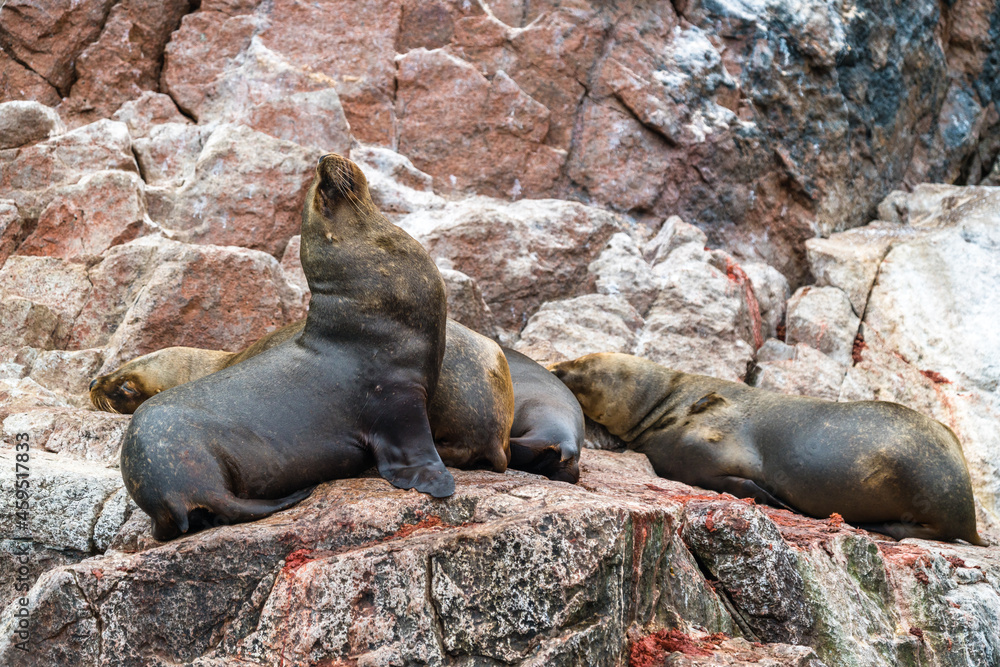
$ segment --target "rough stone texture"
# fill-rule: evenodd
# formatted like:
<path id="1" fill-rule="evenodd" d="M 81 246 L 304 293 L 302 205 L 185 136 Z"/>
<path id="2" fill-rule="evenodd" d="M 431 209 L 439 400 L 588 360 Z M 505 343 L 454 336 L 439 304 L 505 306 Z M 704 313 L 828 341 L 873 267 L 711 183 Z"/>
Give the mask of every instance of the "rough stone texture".
<path id="1" fill-rule="evenodd" d="M 115 0 L 11 0 L 0 7 L 0 42 L 11 56 L 63 93 L 67 93 L 73 80 L 74 62 L 88 44 L 98 36 Z"/>
<path id="2" fill-rule="evenodd" d="M 854 343 L 861 319 L 854 311 L 848 297 L 841 289 L 834 287 L 803 287 L 798 290 L 788 302 L 787 311 L 786 340 L 789 344 L 804 343 L 826 354 L 839 363 L 846 365 L 851 362 Z"/>
<path id="3" fill-rule="evenodd" d="M 182 16 L 191 11 L 189 0 L 122 0 L 113 5 L 98 38 L 84 49 L 74 63 L 75 77 L 70 94 L 59 109 L 75 125 L 82 125 L 111 115 L 124 103 L 137 97 L 144 92 L 157 90 L 164 49 L 173 31 L 179 27 Z"/>
<path id="4" fill-rule="evenodd" d="M 645 318 L 645 325 L 635 352 L 666 366 L 687 372 L 706 374 L 733 380 L 743 379 L 753 359 L 756 341 L 761 336 L 759 313 L 745 274 L 741 278 L 732 259 L 722 255 L 716 257 L 704 249 L 699 240 L 678 246 L 652 268 L 662 287 Z"/>
<path id="5" fill-rule="evenodd" d="M 92 289 L 86 266 L 49 257 L 12 256 L 0 270 L 0 308 L 11 317 L 4 316 L 5 327 L 0 332 L 0 344 L 15 345 L 25 344 L 42 348 L 53 346 L 69 349 L 73 325 Z M 8 329 L 6 322 L 10 322 L 14 325 Z"/>
<path id="6" fill-rule="evenodd" d="M 443 208 L 446 202 L 443 198 L 434 193 L 432 188 L 433 178 L 415 167 L 409 159 L 394 151 L 374 145 L 355 144 L 351 149 L 350 158 L 365 172 L 372 200 L 387 217 L 394 219 L 416 211 Z"/>
<path id="7" fill-rule="evenodd" d="M 121 105 L 110 118 L 125 123 L 133 139 L 137 139 L 147 136 L 152 129 L 159 125 L 169 123 L 192 123 L 189 119 L 182 115 L 174 102 L 169 96 L 159 93 L 146 91 L 134 99 Z"/>
<path id="8" fill-rule="evenodd" d="M 400 127 L 399 150 L 410 157 L 418 167 L 432 175 L 438 188 L 448 192 L 474 192 L 497 197 L 541 197 L 553 191 L 566 152 L 541 144 L 549 129 L 549 110 L 526 93 L 501 69 L 489 80 L 471 64 L 441 50 L 428 51 L 421 48 L 409 52 L 398 60 L 397 116 Z M 462 100 L 457 108 L 455 100 Z"/>
<path id="9" fill-rule="evenodd" d="M 762 334 L 764 338 L 776 336 L 780 327 L 785 326 L 786 312 L 786 304 L 791 295 L 790 287 L 786 278 L 779 272 L 775 268 L 760 262 L 744 261 L 739 264 L 751 281 L 753 293 L 757 301 L 761 319 Z"/>
<path id="10" fill-rule="evenodd" d="M 52 548 L 62 548 L 94 553 L 93 530 L 106 502 L 122 485 L 120 474 L 103 466 L 72 461 L 46 453 L 34 451 L 30 456 L 30 509 L 26 526 L 18 521 L 11 493 L 5 500 L 0 518 L 0 528 L 5 536 L 18 537 L 29 536 L 33 542 Z M 0 448 L 0 458 L 5 470 L 14 470 L 15 452 L 13 447 Z"/>
<path id="11" fill-rule="evenodd" d="M 221 245 L 236 245 L 263 250 L 279 258 L 289 238 L 299 230 L 302 201 L 321 151 L 306 148 L 236 125 L 221 125 L 208 137 L 194 166 L 194 173 L 173 196 L 169 210 L 161 210 L 154 220 L 175 233 L 178 240 Z"/>
<path id="12" fill-rule="evenodd" d="M 0 104 L 0 150 L 15 148 L 30 144 L 64 132 L 65 128 L 59 115 L 55 111 L 44 105 L 34 101 L 13 101 Z"/>
<path id="13" fill-rule="evenodd" d="M 448 316 L 469 328 L 491 338 L 497 338 L 498 330 L 492 312 L 486 303 L 476 281 L 462 272 L 441 267 L 440 272 L 445 283 Z"/>
<path id="14" fill-rule="evenodd" d="M 107 347 L 104 369 L 109 370 L 132 358 L 167 346 L 178 345 L 238 351 L 270 331 L 304 316 L 302 293 L 287 282 L 277 260 L 267 254 L 247 249 L 183 244 L 158 238 L 151 238 L 115 248 L 103 262 L 92 270 L 92 275 L 102 273 L 109 284 L 97 287 L 82 312 L 76 327 L 81 344 L 97 341 Z M 118 280 L 118 261 L 141 274 L 128 288 Z M 126 306 L 118 305 L 114 314 L 108 311 L 107 300 Z M 113 327 L 114 334 L 101 340 L 101 334 Z M 229 284 L 238 284 L 240 289 L 226 289 Z"/>
<path id="15" fill-rule="evenodd" d="M 588 272 L 595 277 L 596 290 L 600 293 L 624 298 L 641 314 L 646 313 L 654 300 L 659 288 L 658 282 L 654 276 L 650 265 L 645 261 L 638 245 L 632 237 L 625 233 L 618 233 L 612 236 L 603 252 L 588 266 Z"/>
<path id="16" fill-rule="evenodd" d="M 626 301 L 620 297 L 601 294 L 590 294 L 563 301 L 546 303 L 531 317 L 522 332 L 515 349 L 531 357 L 545 365 L 597 352 L 631 352 L 635 348 L 638 334 L 644 323 L 638 312 Z"/>
<path id="17" fill-rule="evenodd" d="M 840 398 L 843 384 L 848 367 L 807 344 L 799 343 L 792 346 L 771 338 L 758 351 L 754 377 L 747 380 L 756 387 L 792 394 L 809 396 L 835 401 Z"/>
<path id="18" fill-rule="evenodd" d="M 63 392 L 67 394 L 82 394 L 88 392 L 90 380 L 96 375 L 103 362 L 104 352 L 102 348 L 76 351 L 54 350 L 37 353 L 31 365 L 28 375 L 50 390 Z"/>
<path id="19" fill-rule="evenodd" d="M 609 238 L 622 225 L 617 217 L 603 210 L 559 200 L 523 200 L 511 204 L 483 198 L 473 198 L 452 203 L 441 210 L 414 213 L 401 219 L 398 224 L 425 246 L 433 257 L 446 259 L 452 268 L 473 277 L 481 287 L 485 299 L 501 327 L 509 331 L 518 331 L 543 301 L 577 295 L 588 291 L 587 266 L 601 251 Z"/>
<path id="20" fill-rule="evenodd" d="M 131 417 L 83 409 L 61 408 L 38 408 L 22 412 L 14 412 L 3 418 L 3 435 L 11 441 L 19 433 L 30 433 L 33 445 L 46 451 L 62 455 L 63 460 L 70 459 L 99 463 L 117 468 L 122 439 Z"/>
<path id="21" fill-rule="evenodd" d="M 102 171 L 86 175 L 78 184 L 61 189 L 41 213 L 34 231 L 23 241 L 18 250 L 18 254 L 55 257 L 78 262 L 94 262 L 110 247 L 132 240 L 141 234 L 152 230 L 146 219 L 144 182 L 136 173 L 121 171 Z"/>
<path id="22" fill-rule="evenodd" d="M 16 250 L 23 238 L 25 231 L 15 202 L 8 200 L 0 200 L 0 267 L 2 267 L 8 257 Z"/>
<path id="23" fill-rule="evenodd" d="M 12 647 L 9 632 L 15 605 L 0 613 L 0 659 L 12 666 L 64 660 L 79 664 L 143 665 L 158 661 L 217 665 L 294 663 L 465 664 L 480 656 L 510 664 L 621 665 L 640 656 L 650 634 L 705 664 L 894 665 L 915 661 L 929 665 L 987 665 L 1000 654 L 1000 642 L 991 629 L 1000 618 L 1000 559 L 995 550 L 912 540 L 898 544 L 830 520 L 807 519 L 653 477 L 645 458 L 631 453 L 583 452 L 581 484 L 572 486 L 521 473 L 456 472 L 458 494 L 444 502 L 392 490 L 378 476 L 327 483 L 296 507 L 256 523 L 220 527 L 162 545 L 126 537 L 143 524 L 129 520 L 107 554 L 44 572 L 28 595 L 33 629 L 29 658 Z M 747 640 L 799 642 L 756 647 Z"/>
<path id="24" fill-rule="evenodd" d="M 86 174 L 101 170 L 137 171 L 127 127 L 121 123 L 103 120 L 32 145 L 0 152 L 0 191 L 4 197 L 15 201 L 23 219 L 36 219 L 60 186 L 76 184 Z"/>
<path id="25" fill-rule="evenodd" d="M 48 82 L 36 73 L 25 67 L 15 59 L 11 55 L 4 47 L 0 45 L 0 100 L 7 101 L 36 101 L 48 106 L 55 106 L 60 100 L 59 92 Z"/>

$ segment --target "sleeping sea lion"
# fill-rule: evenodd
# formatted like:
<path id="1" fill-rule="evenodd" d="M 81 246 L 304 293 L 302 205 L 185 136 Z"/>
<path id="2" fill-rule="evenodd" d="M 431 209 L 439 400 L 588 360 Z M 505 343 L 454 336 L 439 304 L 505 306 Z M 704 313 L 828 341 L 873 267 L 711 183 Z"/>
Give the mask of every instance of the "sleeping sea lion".
<path id="1" fill-rule="evenodd" d="M 586 415 L 629 443 L 629 447 L 647 455 L 659 476 L 819 517 L 839 513 L 845 521 L 901 539 L 907 537 L 985 544 L 978 534 L 971 482 L 960 443 L 947 426 L 896 403 L 873 401 L 839 403 L 807 397 L 786 395 L 718 379 L 674 371 L 639 357 L 616 353 L 599 353 L 551 365 L 550 370 L 574 392 Z"/>

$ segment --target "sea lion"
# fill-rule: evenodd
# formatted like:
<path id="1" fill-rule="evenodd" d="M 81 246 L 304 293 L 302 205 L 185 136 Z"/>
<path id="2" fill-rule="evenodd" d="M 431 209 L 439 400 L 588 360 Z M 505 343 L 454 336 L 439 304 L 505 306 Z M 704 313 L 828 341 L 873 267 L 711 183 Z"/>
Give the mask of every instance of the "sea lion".
<path id="1" fill-rule="evenodd" d="M 445 286 L 431 258 L 415 240 L 383 217 L 371 201 L 365 176 L 353 162 L 330 153 L 320 159 L 302 213 L 302 263 L 312 294 L 309 312 L 301 334 L 240 363 L 157 394 L 138 407 L 125 435 L 121 452 L 121 470 L 129 495 L 153 519 L 153 537 L 167 540 L 206 520 L 237 522 L 259 518 L 300 501 L 317 483 L 353 476 L 375 464 L 380 474 L 395 486 L 445 497 L 454 493 L 454 481 L 435 449 L 426 407 L 437 383 L 445 346 Z"/>
<path id="2" fill-rule="evenodd" d="M 445 353 L 438 384 L 427 409 L 436 447 L 445 465 L 463 469 L 484 468 L 503 473 L 510 458 L 509 442 L 511 426 L 514 419 L 514 393 L 507 362 L 499 344 L 448 318 Z M 170 347 L 133 359 L 111 372 L 94 378 L 90 386 L 90 398 L 95 407 L 105 411 L 131 414 L 145 401 L 165 389 L 195 380 L 246 360 L 301 334 L 305 325 L 304 318 L 268 334 L 239 353 L 184 347 Z"/>
<path id="3" fill-rule="evenodd" d="M 839 403 L 807 397 L 785 395 L 715 378 L 678 372 L 639 357 L 616 353 L 599 353 L 551 365 L 550 370 L 574 392 L 586 415 L 626 441 L 632 449 L 647 454 L 658 475 L 692 485 L 755 500 L 816 517 L 839 513 L 845 521 L 901 539 L 907 537 L 985 544 L 977 532 L 972 486 L 960 443 L 947 426 L 896 403 L 873 401 Z"/>
<path id="4" fill-rule="evenodd" d="M 555 376 L 533 359 L 508 348 L 503 348 L 510 370 L 514 391 L 514 421 L 511 429 L 510 448 L 511 454 L 510 467 L 516 469 L 543 475 L 554 480 L 574 483 L 578 482 L 580 449 L 585 435 L 585 419 L 580 405 L 572 393 Z"/>

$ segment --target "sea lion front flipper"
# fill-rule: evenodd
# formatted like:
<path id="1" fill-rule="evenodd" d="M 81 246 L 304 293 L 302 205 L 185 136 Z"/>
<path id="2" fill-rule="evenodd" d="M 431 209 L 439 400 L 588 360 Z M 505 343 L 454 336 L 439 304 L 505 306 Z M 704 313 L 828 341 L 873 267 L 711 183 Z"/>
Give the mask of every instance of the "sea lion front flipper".
<path id="1" fill-rule="evenodd" d="M 735 476 L 723 476 L 718 478 L 718 484 L 712 488 L 718 491 L 728 493 L 739 498 L 751 498 L 760 503 L 766 504 L 777 508 L 795 512 L 796 510 L 779 500 L 752 480 Z"/>
<path id="2" fill-rule="evenodd" d="M 452 496 L 455 489 L 454 479 L 443 463 L 435 447 L 425 406 L 414 403 L 409 406 L 404 404 L 396 406 L 389 413 L 396 417 L 388 429 L 383 421 L 369 436 L 378 471 L 382 477 L 398 488 L 409 489 L 413 488 L 437 498 Z"/>

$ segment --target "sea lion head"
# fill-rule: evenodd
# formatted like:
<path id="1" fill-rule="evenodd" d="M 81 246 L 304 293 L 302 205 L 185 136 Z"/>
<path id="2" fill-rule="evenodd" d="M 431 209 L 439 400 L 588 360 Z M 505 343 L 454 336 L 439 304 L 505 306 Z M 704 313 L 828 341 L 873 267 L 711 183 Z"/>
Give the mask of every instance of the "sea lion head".
<path id="1" fill-rule="evenodd" d="M 587 417 L 603 425 L 614 435 L 622 436 L 630 431 L 645 414 L 640 407 L 657 393 L 662 394 L 649 379 L 649 361 L 632 355 L 617 353 L 594 353 L 573 360 L 550 364 L 547 368 L 573 392 Z"/>
<path id="2" fill-rule="evenodd" d="M 142 403 L 163 390 L 194 380 L 219 370 L 233 354 L 228 352 L 185 347 L 170 347 L 135 358 L 109 373 L 98 376 L 91 381 L 89 394 L 92 404 L 100 410 L 123 414 L 133 414 Z"/>
<path id="3" fill-rule="evenodd" d="M 133 373 L 125 366 L 110 373 L 96 377 L 90 383 L 90 399 L 93 405 L 100 410 L 114 413 L 131 414 L 145 401 L 151 397 L 155 392 L 150 391 L 143 382 L 141 374 Z"/>

